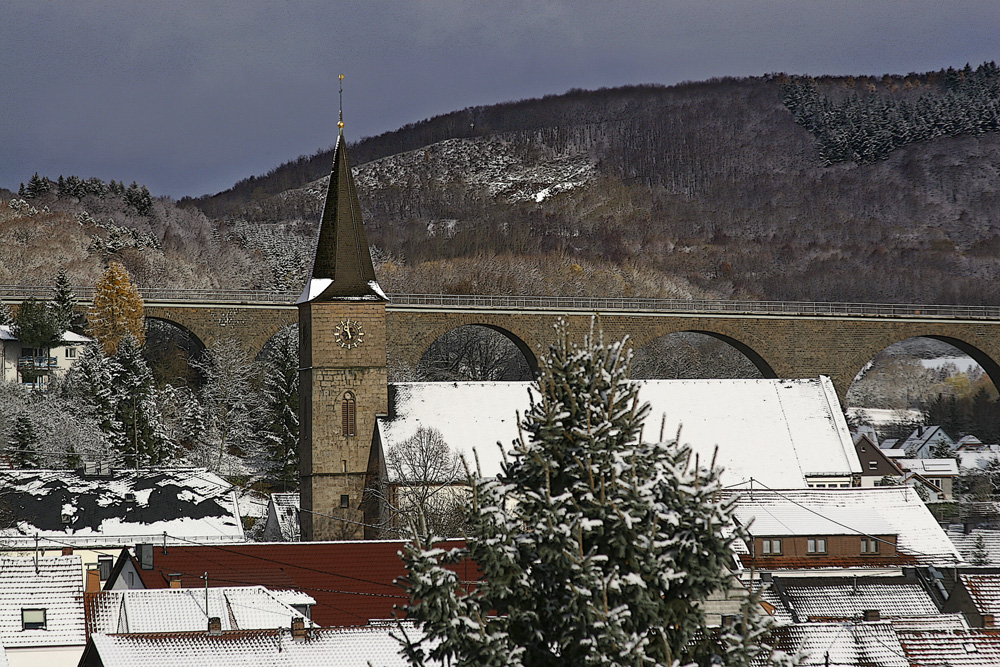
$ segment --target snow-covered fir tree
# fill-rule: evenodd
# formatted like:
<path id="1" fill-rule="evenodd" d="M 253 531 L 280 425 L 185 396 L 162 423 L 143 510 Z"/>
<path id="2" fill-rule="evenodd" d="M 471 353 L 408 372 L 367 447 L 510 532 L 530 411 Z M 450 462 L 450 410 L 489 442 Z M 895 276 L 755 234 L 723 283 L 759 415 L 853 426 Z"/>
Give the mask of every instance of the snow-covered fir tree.
<path id="1" fill-rule="evenodd" d="M 15 419 L 8 447 L 11 465 L 17 469 L 30 469 L 39 467 L 39 460 L 38 451 L 39 439 L 31 416 L 26 413 L 21 413 Z"/>
<path id="2" fill-rule="evenodd" d="M 56 275 L 55 290 L 50 306 L 54 317 L 62 332 L 73 329 L 76 316 L 75 312 L 76 296 L 73 291 L 66 269 L 61 267 Z"/>
<path id="3" fill-rule="evenodd" d="M 266 403 L 264 436 L 268 462 L 268 476 L 275 485 L 287 491 L 298 489 L 299 467 L 298 440 L 299 434 L 298 399 L 299 355 L 297 326 L 282 328 L 272 339 L 264 366 L 264 391 Z"/>
<path id="4" fill-rule="evenodd" d="M 131 334 L 121 338 L 116 356 L 117 374 L 114 384 L 119 394 L 114 418 L 121 424 L 121 430 L 124 437 L 124 446 L 121 451 L 123 463 L 130 467 L 144 467 L 162 463 L 170 458 L 171 452 L 163 430 L 152 373 L 142 355 L 138 342 Z"/>
<path id="5" fill-rule="evenodd" d="M 755 655 L 762 630 L 748 601 L 746 621 L 727 631 L 708 628 L 699 602 L 727 584 L 733 542 L 740 534 L 732 523 L 732 506 L 718 500 L 718 470 L 675 441 L 647 443 L 639 437 L 648 406 L 639 404 L 636 385 L 627 382 L 629 357 L 622 343 L 607 344 L 592 335 L 582 347 L 569 343 L 564 329 L 544 364 L 537 388 L 539 397 L 520 423 L 524 433 L 497 479 L 472 476 L 473 497 L 464 547 L 447 552 L 417 535 L 405 553 L 410 604 L 406 615 L 425 633 L 420 641 L 403 640 L 405 653 L 415 666 L 430 660 L 458 666 L 613 665 L 748 664 Z M 483 576 L 470 588 L 446 564 L 474 560 Z"/>

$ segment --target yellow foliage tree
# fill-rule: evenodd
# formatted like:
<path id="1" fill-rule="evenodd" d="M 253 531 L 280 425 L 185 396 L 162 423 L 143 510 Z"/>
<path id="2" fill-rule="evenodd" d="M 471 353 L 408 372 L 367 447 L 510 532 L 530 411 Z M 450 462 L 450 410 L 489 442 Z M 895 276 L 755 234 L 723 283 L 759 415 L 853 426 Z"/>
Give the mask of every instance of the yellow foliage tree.
<path id="1" fill-rule="evenodd" d="M 88 333 L 99 341 L 106 355 L 115 355 L 120 342 L 125 335 L 133 335 L 140 345 L 144 344 L 145 332 L 144 308 L 142 299 L 137 288 L 132 282 L 124 266 L 117 262 L 111 262 L 96 286 L 92 305 L 88 311 Z"/>

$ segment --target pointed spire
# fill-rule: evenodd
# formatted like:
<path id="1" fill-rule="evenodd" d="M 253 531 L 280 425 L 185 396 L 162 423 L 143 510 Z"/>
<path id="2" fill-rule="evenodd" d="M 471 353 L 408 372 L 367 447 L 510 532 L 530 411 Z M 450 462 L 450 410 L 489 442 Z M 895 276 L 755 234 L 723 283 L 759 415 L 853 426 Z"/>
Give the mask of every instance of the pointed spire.
<path id="1" fill-rule="evenodd" d="M 299 301 L 324 301 L 350 297 L 386 298 L 377 283 L 368 243 L 363 224 L 361 208 L 347 154 L 346 142 L 341 134 L 336 146 L 331 177 L 317 243 L 310 282 Z"/>

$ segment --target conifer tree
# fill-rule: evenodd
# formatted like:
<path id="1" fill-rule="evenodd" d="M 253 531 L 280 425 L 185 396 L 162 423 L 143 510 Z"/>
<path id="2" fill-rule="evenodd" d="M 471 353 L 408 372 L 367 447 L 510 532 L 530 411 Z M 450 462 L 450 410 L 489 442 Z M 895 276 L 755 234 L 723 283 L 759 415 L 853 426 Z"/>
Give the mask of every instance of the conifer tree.
<path id="1" fill-rule="evenodd" d="M 117 406 L 121 400 L 121 393 L 117 386 L 120 370 L 116 361 L 104 354 L 100 344 L 95 342 L 86 346 L 76 364 L 72 366 L 67 376 L 67 388 L 73 394 L 81 397 L 88 407 L 87 416 L 93 420 L 103 434 L 108 451 L 124 451 L 125 441 L 121 423 L 117 419 Z"/>
<path id="2" fill-rule="evenodd" d="M 973 548 L 970 557 L 970 561 L 973 565 L 980 566 L 988 565 L 990 562 L 989 556 L 982 533 L 978 533 L 974 541 Z"/>
<path id="3" fill-rule="evenodd" d="M 88 333 L 102 344 L 104 354 L 110 356 L 116 354 L 120 341 L 127 335 L 133 336 L 141 347 L 145 337 L 145 327 L 143 302 L 137 288 L 132 282 L 125 268 L 120 263 L 112 261 L 96 285 L 92 304 L 88 312 Z"/>
<path id="4" fill-rule="evenodd" d="M 569 344 L 564 330 L 544 365 L 537 387 L 539 397 L 520 423 L 525 434 L 497 479 L 472 478 L 473 494 L 465 547 L 446 552 L 417 537 L 405 553 L 411 602 L 406 614 L 425 634 L 419 641 L 404 640 L 404 652 L 414 665 L 429 659 L 456 665 L 530 666 L 541 665 L 672 665 L 679 663 L 746 665 L 756 655 L 760 629 L 748 604 L 746 623 L 729 633 L 708 630 L 699 602 L 726 583 L 734 533 L 730 533 L 732 507 L 718 500 L 718 471 L 691 458 L 690 449 L 675 442 L 643 443 L 639 434 L 649 406 L 639 404 L 636 385 L 628 383 L 628 357 L 622 342 L 608 345 L 592 338 L 582 347 Z M 470 590 L 444 565 L 467 559 L 476 562 L 483 576 Z"/>
<path id="5" fill-rule="evenodd" d="M 133 336 L 127 334 L 120 342 L 115 360 L 119 371 L 115 384 L 120 394 L 115 415 L 123 435 L 122 458 L 127 466 L 142 467 L 162 463 L 171 456 L 164 438 L 160 416 L 157 407 L 153 375 L 142 356 L 139 344 Z"/>
<path id="6" fill-rule="evenodd" d="M 65 268 L 61 267 L 56 275 L 55 290 L 51 304 L 52 312 L 62 332 L 73 329 L 75 314 L 76 296 L 73 291 Z"/>
<path id="7" fill-rule="evenodd" d="M 12 312 L 10 308 L 6 303 L 0 302 L 0 326 L 5 325 L 11 325 L 14 321 Z"/>
<path id="8" fill-rule="evenodd" d="M 23 300 L 13 321 L 12 332 L 18 339 L 23 347 L 30 347 L 46 350 L 58 344 L 63 332 L 58 320 L 47 304 L 32 297 Z"/>
<path id="9" fill-rule="evenodd" d="M 39 459 L 37 451 L 39 440 L 33 422 L 28 414 L 22 413 L 15 419 L 10 438 L 9 449 L 11 456 L 11 464 L 18 469 L 33 469 L 39 467 Z"/>
<path id="10" fill-rule="evenodd" d="M 299 432 L 298 403 L 298 371 L 299 365 L 297 328 L 285 327 L 273 338 L 274 344 L 265 366 L 266 428 L 265 438 L 269 465 L 269 477 L 285 491 L 298 488 L 299 468 L 298 442 Z"/>

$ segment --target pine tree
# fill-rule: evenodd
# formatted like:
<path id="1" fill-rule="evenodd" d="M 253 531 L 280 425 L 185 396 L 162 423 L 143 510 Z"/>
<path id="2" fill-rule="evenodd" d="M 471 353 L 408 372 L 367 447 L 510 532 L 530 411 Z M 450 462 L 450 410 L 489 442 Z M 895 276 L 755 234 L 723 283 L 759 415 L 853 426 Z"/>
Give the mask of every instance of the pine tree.
<path id="1" fill-rule="evenodd" d="M 37 451 L 39 440 L 33 423 L 29 415 L 22 413 L 15 419 L 9 442 L 9 450 L 11 454 L 11 464 L 18 469 L 33 469 L 39 467 L 39 459 Z"/>
<path id="2" fill-rule="evenodd" d="M 10 308 L 6 303 L 0 302 L 0 326 L 8 325 L 12 324 L 14 320 L 12 312 Z"/>
<path id="3" fill-rule="evenodd" d="M 115 354 L 122 339 L 127 335 L 133 336 L 141 347 L 145 337 L 145 328 L 143 303 L 137 288 L 131 281 L 125 268 L 119 262 L 111 262 L 96 286 L 92 305 L 88 311 L 88 332 L 100 342 L 106 355 L 110 356 Z"/>
<path id="4" fill-rule="evenodd" d="M 273 339 L 274 345 L 265 366 L 266 428 L 265 438 L 269 465 L 269 477 L 284 490 L 297 489 L 299 474 L 298 438 L 299 434 L 298 401 L 298 371 L 299 365 L 297 328 L 285 327 Z"/>
<path id="5" fill-rule="evenodd" d="M 23 347 L 31 347 L 45 350 L 58 344 L 63 332 L 58 321 L 47 304 L 32 297 L 23 300 L 13 321 L 12 332 L 18 339 Z"/>
<path id="6" fill-rule="evenodd" d="M 55 284 L 55 290 L 51 304 L 51 310 L 62 332 L 73 329 L 75 314 L 76 297 L 73 291 L 65 268 L 60 268 L 57 274 Z"/>
<path id="7" fill-rule="evenodd" d="M 520 422 L 527 437 L 516 443 L 511 459 L 498 479 L 474 478 L 466 546 L 447 553 L 418 537 L 405 553 L 411 602 L 406 615 L 423 630 L 424 639 L 404 642 L 404 651 L 414 665 L 428 658 L 458 665 L 670 665 L 684 663 L 744 665 L 758 652 L 752 646 L 760 632 L 748 605 L 748 623 L 735 632 L 714 633 L 706 627 L 699 601 L 726 584 L 734 534 L 722 534 L 731 525 L 731 506 L 719 502 L 717 470 L 691 460 L 691 450 L 675 442 L 643 443 L 638 436 L 649 406 L 639 405 L 636 385 L 628 383 L 628 359 L 623 343 L 607 345 L 598 340 L 580 347 L 569 344 L 564 330 L 544 365 L 538 384 L 539 399 Z M 466 559 L 476 562 L 483 576 L 471 590 L 460 585 L 456 574 L 443 565 Z"/>
<path id="8" fill-rule="evenodd" d="M 122 393 L 118 387 L 118 380 L 121 370 L 116 360 L 106 356 L 98 343 L 91 343 L 85 347 L 77 362 L 71 368 L 67 376 L 67 389 L 72 394 L 81 397 L 88 407 L 87 416 L 95 422 L 104 435 L 107 451 L 124 451 L 126 447 L 122 426 L 117 417 L 117 407 L 122 399 Z"/>

